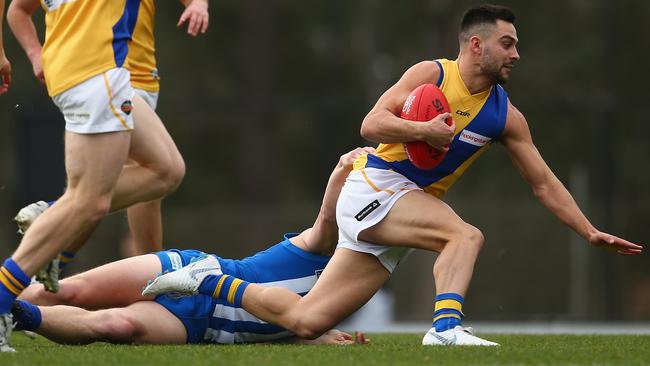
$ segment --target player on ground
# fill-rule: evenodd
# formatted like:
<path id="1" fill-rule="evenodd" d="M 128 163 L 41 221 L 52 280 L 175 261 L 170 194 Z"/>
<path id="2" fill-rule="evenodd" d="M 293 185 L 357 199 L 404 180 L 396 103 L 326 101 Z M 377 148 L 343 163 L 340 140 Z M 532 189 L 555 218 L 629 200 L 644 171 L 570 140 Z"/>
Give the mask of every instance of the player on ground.
<path id="1" fill-rule="evenodd" d="M 131 84 L 138 95 L 154 110 L 156 109 L 160 87 L 158 71 L 156 65 L 154 32 L 155 16 L 155 0 L 142 0 L 137 10 L 137 15 L 129 18 L 129 28 L 134 29 L 126 61 L 131 77 Z M 129 225 L 131 232 L 130 240 L 125 240 L 125 251 L 132 255 L 148 253 L 162 250 L 162 233 L 161 200 L 154 200 L 127 207 Z M 32 20 L 32 14 L 40 5 L 39 0 L 13 0 L 8 12 L 8 21 L 32 64 L 34 74 L 39 81 L 45 83 L 41 59 L 41 45 Z M 72 259 L 88 238 L 80 237 L 73 242 L 48 265 L 37 273 L 36 277 L 50 291 L 57 292 L 59 273 Z M 187 33 L 193 36 L 206 32 L 209 24 L 208 0 L 181 0 L 185 8 L 178 22 L 178 26 L 188 25 Z M 38 201 L 23 208 L 16 216 L 19 232 L 24 233 L 39 215 L 45 211 L 53 202 Z M 136 161 L 129 161 L 130 165 L 137 165 Z"/>
<path id="2" fill-rule="evenodd" d="M 152 301 L 139 293 L 147 281 L 162 271 L 173 271 L 206 254 L 194 250 L 172 250 L 134 257 L 111 263 L 61 281 L 61 291 L 54 293 L 45 292 L 42 285 L 32 285 L 22 293 L 21 298 L 30 302 L 17 301 L 14 306 L 14 319 L 22 329 L 33 330 L 55 341 L 65 343 L 88 343 L 101 340 L 119 343 L 230 343 L 273 341 L 293 336 L 286 330 L 259 320 L 245 311 L 238 305 L 233 306 L 205 295 L 181 298 L 159 297 Z M 219 267 L 233 278 L 223 281 L 228 286 L 234 277 L 243 278 L 247 281 L 282 287 L 296 294 L 304 294 L 310 289 L 330 258 L 337 241 L 337 227 L 335 219 L 337 198 L 355 159 L 363 152 L 373 152 L 371 148 L 358 148 L 342 156 L 330 177 L 324 194 L 320 211 L 312 227 L 299 234 L 287 235 L 282 242 L 249 258 L 236 260 L 208 257 L 207 264 L 195 273 L 199 277 L 204 277 L 213 271 L 213 267 Z M 351 343 L 350 335 L 332 330 L 316 341 L 340 344 Z M 231 295 L 236 303 L 240 296 L 235 290 Z M 90 311 L 81 308 L 107 310 Z M 36 308 L 29 303 L 43 305 Z M 51 306 L 63 303 L 69 306 Z"/>
<path id="3" fill-rule="evenodd" d="M 3 41 L 3 29 L 4 7 L 4 0 L 0 0 L 0 95 L 1 95 L 8 91 L 9 86 L 11 79 L 11 67 L 10 63 L 6 57 L 4 50 Z"/>
<path id="4" fill-rule="evenodd" d="M 642 247 L 598 230 L 586 219 L 569 193 L 545 163 L 534 145 L 524 116 L 512 105 L 501 85 L 507 81 L 514 64 L 519 58 L 516 47 L 518 39 L 514 25 L 515 15 L 505 7 L 485 5 L 469 9 L 463 17 L 459 33 L 460 51 L 457 60 L 424 61 L 409 68 L 399 81 L 384 93 L 363 121 L 361 132 L 365 138 L 381 143 L 376 152 L 359 158 L 342 191 L 337 206 L 339 241 L 338 248 L 316 286 L 303 298 L 286 294 L 285 290 L 242 283 L 239 287 L 246 286 L 242 303 L 245 309 L 260 318 L 282 326 L 303 337 L 316 337 L 363 305 L 383 284 L 397 264 L 412 247 L 439 252 L 433 271 L 436 287 L 433 323 L 423 340 L 423 345 L 498 345 L 472 335 L 470 330 L 461 326 L 463 301 L 472 275 L 474 264 L 484 240 L 481 232 L 461 219 L 440 197 L 481 153 L 494 141 L 501 142 L 515 165 L 542 204 L 563 222 L 593 245 L 616 253 L 632 255 L 641 253 Z M 454 113 L 455 125 L 449 126 L 443 121 L 451 114 L 441 114 L 429 122 L 415 123 L 398 118 L 407 97 L 416 87 L 426 83 L 438 84 L 445 94 Z M 448 154 L 439 166 L 429 171 L 418 170 L 407 159 L 402 142 L 424 141 L 439 149 L 451 143 Z M 152 294 L 173 290 L 195 293 L 180 285 L 183 281 L 190 281 L 185 269 L 158 278 L 144 292 Z M 224 299 L 224 289 L 217 288 L 223 276 L 211 274 L 195 287 L 200 292 Z"/>
<path id="5" fill-rule="evenodd" d="M 185 170 L 184 162 L 173 141 L 156 114 L 131 88 L 129 71 L 124 67 L 132 30 L 129 26 L 129 18 L 135 14 L 137 1 L 127 0 L 95 1 L 89 0 L 56 0 L 41 3 L 46 11 L 46 38 L 42 53 L 42 64 L 48 92 L 66 119 L 65 146 L 65 162 L 67 178 L 67 188 L 63 196 L 32 225 L 15 252 L 0 268 L 0 351 L 15 351 L 8 345 L 11 328 L 11 307 L 15 299 L 30 282 L 30 277 L 43 267 L 68 245 L 79 238 L 87 238 L 107 212 L 123 209 L 137 203 L 159 199 L 174 191 L 183 178 Z M 139 164 L 124 167 L 128 157 Z M 139 124 L 134 129 L 134 120 Z"/>

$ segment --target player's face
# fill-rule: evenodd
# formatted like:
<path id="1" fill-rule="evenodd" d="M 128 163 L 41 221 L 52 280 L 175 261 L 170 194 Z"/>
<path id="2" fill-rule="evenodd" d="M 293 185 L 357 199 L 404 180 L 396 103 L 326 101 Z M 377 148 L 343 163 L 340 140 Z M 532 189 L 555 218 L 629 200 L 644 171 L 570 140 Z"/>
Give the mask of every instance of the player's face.
<path id="1" fill-rule="evenodd" d="M 516 45 L 518 41 L 514 24 L 498 20 L 495 29 L 489 37 L 484 41 L 480 65 L 483 73 L 493 79 L 494 83 L 503 84 L 509 80 L 510 74 L 515 62 L 520 58 L 516 48 Z"/>

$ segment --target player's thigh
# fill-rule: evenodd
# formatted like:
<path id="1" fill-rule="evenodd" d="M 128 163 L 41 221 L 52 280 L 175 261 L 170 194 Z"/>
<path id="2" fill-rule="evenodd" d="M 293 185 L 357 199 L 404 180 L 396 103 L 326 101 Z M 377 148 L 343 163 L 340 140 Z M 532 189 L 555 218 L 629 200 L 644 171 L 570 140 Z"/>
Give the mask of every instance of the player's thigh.
<path id="1" fill-rule="evenodd" d="M 134 100 L 133 118 L 135 126 L 132 139 L 129 157 L 132 160 L 142 165 L 159 164 L 169 165 L 170 164 L 182 164 L 182 158 L 173 140 L 162 122 L 158 116 L 144 100 L 139 95 L 135 95 Z"/>
<path id="2" fill-rule="evenodd" d="M 464 232 L 469 226 L 445 203 L 439 199 L 421 191 L 412 191 L 399 198 L 385 217 L 377 224 L 360 232 L 358 239 L 367 242 L 390 246 L 408 247 L 429 250 L 441 250 L 447 242 L 460 233 Z"/>
<path id="3" fill-rule="evenodd" d="M 135 324 L 136 328 L 134 342 L 144 344 L 183 344 L 187 343 L 187 332 L 182 322 L 162 305 L 152 301 L 141 301 L 130 305 L 120 310 L 121 314 L 126 317 Z"/>
<path id="4" fill-rule="evenodd" d="M 141 292 L 148 281 L 156 277 L 161 271 L 161 262 L 155 254 L 148 254 L 129 258 L 106 264 L 90 270 L 65 279 L 61 281 L 61 291 L 66 292 L 69 285 L 74 293 L 69 296 L 71 301 L 76 302 L 71 305 L 90 309 L 97 309 L 127 306 L 137 301 L 150 299 L 142 296 Z"/>
<path id="5" fill-rule="evenodd" d="M 91 134 L 80 134 L 66 131 L 65 138 L 65 160 L 69 189 L 82 189 L 87 192 L 100 194 L 112 191 L 115 184 L 127 159 L 131 137 L 131 132 L 126 131 Z"/>
<path id="6" fill-rule="evenodd" d="M 353 313 L 366 303 L 379 289 L 386 281 L 390 275 L 377 258 L 369 254 L 354 251 L 340 247 L 335 253 L 316 283 L 309 293 L 299 300 L 299 304 L 296 308 L 298 318 L 309 319 L 308 322 L 329 329 Z"/>

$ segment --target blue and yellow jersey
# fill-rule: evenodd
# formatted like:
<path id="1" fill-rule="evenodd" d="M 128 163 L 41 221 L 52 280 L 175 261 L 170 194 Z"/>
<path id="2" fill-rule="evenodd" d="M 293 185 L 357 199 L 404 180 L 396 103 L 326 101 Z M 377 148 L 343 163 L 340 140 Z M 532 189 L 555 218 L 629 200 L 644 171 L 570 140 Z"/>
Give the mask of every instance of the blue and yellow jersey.
<path id="1" fill-rule="evenodd" d="M 139 8 L 136 15 L 129 18 L 130 26 L 133 30 L 132 41 L 129 46 L 129 51 L 127 59 L 127 65 L 131 74 L 131 83 L 132 87 L 152 92 L 159 92 L 159 78 L 156 66 L 155 49 L 154 32 L 155 4 L 154 0 L 141 0 Z"/>
<path id="2" fill-rule="evenodd" d="M 445 59 L 435 60 L 442 70 L 437 85 L 445 95 L 449 103 L 456 126 L 455 136 L 443 161 L 436 167 L 430 170 L 422 170 L 416 167 L 409 161 L 403 144 L 380 144 L 375 154 L 365 155 L 356 160 L 353 169 L 358 170 L 367 167 L 383 169 L 391 169 L 403 175 L 431 194 L 437 197 L 442 197 L 449 188 L 478 157 L 489 147 L 492 142 L 499 139 L 504 129 L 507 114 L 508 98 L 504 89 L 499 84 L 488 90 L 471 96 L 460 75 L 457 62 Z"/>
<path id="3" fill-rule="evenodd" d="M 49 94 L 54 96 L 92 77 L 110 69 L 123 66 L 128 52 L 128 43 L 131 33 L 128 27 L 129 12 L 134 12 L 139 6 L 140 0 L 41 0 L 41 4 L 46 13 L 46 38 L 42 53 L 43 67 Z"/>

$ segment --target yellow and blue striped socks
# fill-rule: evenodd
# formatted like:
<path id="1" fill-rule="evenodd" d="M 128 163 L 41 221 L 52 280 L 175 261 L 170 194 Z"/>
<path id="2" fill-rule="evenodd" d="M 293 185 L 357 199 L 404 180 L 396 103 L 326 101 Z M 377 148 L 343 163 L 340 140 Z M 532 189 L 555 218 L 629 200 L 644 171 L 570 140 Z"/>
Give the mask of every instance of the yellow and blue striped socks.
<path id="1" fill-rule="evenodd" d="M 0 314 L 8 313 L 11 309 L 13 302 L 17 297 L 30 283 L 30 279 L 11 258 L 7 258 L 0 269 Z"/>
<path id="2" fill-rule="evenodd" d="M 224 300 L 236 307 L 241 307 L 242 298 L 245 289 L 250 283 L 226 274 L 222 274 L 218 275 L 210 275 L 205 278 L 199 287 L 199 293 L 207 295 L 217 299 Z"/>
<path id="3" fill-rule="evenodd" d="M 74 258 L 76 254 L 75 252 L 61 251 L 57 259 L 59 260 L 59 269 L 64 269 Z"/>
<path id="4" fill-rule="evenodd" d="M 461 325 L 464 315 L 462 312 L 462 306 L 464 299 L 461 295 L 454 293 L 445 293 L 435 296 L 435 310 L 433 320 L 433 326 L 438 333 L 450 329 L 452 329 L 456 326 Z"/>

